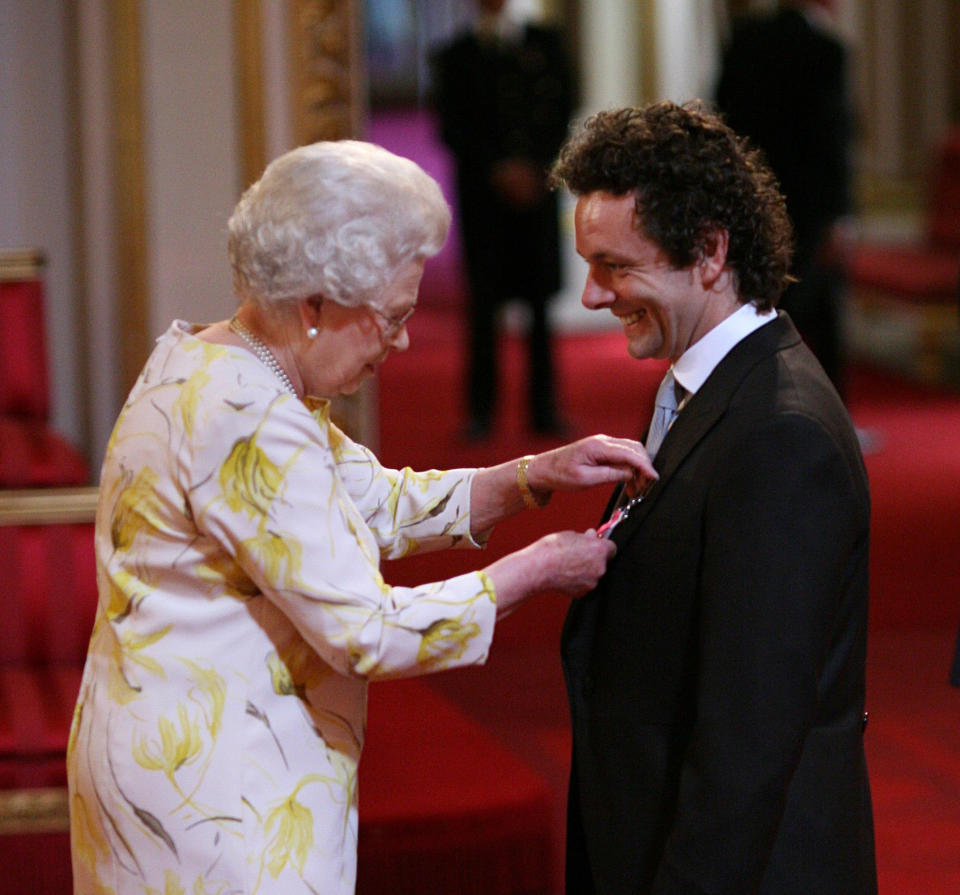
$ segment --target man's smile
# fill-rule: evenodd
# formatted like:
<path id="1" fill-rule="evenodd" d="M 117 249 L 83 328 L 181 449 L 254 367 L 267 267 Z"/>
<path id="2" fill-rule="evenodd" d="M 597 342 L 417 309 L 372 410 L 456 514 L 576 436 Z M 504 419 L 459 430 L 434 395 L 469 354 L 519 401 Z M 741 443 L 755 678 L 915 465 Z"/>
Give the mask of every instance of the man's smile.
<path id="1" fill-rule="evenodd" d="M 647 313 L 646 309 L 641 309 L 630 313 L 618 316 L 623 326 L 628 327 L 640 321 Z"/>

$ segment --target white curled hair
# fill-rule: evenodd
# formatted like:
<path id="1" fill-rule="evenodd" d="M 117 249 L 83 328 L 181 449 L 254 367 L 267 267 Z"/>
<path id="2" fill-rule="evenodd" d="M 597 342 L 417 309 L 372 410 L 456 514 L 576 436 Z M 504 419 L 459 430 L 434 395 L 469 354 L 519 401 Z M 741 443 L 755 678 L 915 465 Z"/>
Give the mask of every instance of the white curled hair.
<path id="1" fill-rule="evenodd" d="M 370 143 L 346 140 L 313 143 L 290 151 L 268 165 L 261 178 L 244 192 L 228 223 L 228 251 L 237 295 L 262 304 L 286 302 L 318 294 L 348 308 L 365 305 L 377 307 L 386 286 L 407 262 L 439 253 L 450 225 L 450 211 L 437 182 L 413 162 Z"/>

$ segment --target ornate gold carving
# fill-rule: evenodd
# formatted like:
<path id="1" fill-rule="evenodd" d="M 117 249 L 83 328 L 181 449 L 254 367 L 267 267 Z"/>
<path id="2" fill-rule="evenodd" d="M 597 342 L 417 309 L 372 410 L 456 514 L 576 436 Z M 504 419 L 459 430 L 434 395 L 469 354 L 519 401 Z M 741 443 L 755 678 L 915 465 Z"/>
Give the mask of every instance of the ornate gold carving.
<path id="1" fill-rule="evenodd" d="M 300 144 L 356 137 L 359 132 L 361 119 L 363 70 L 361 62 L 358 3 L 347 0 L 291 0 L 291 20 L 293 32 L 291 39 L 294 99 L 294 121 L 296 142 Z"/>
<path id="2" fill-rule="evenodd" d="M 291 69 L 293 89 L 293 115 L 295 143 L 301 145 L 323 140 L 334 140 L 360 137 L 365 117 L 366 85 L 363 61 L 359 0 L 289 0 L 291 30 Z M 377 445 L 377 400 L 375 384 L 369 381 L 354 395 L 335 399 L 332 408 L 334 421 L 354 439 L 374 449 Z"/>

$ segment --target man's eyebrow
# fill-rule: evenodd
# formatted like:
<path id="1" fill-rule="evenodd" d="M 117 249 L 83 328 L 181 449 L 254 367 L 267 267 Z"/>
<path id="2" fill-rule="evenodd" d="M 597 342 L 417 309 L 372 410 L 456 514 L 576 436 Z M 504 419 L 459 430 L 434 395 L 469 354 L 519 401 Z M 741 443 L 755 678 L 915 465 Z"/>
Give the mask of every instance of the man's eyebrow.
<path id="1" fill-rule="evenodd" d="M 577 252 L 584 260 L 597 262 L 610 261 L 620 264 L 626 264 L 630 263 L 628 258 L 613 251 L 607 250 L 599 250 L 588 256 L 581 253 Z"/>

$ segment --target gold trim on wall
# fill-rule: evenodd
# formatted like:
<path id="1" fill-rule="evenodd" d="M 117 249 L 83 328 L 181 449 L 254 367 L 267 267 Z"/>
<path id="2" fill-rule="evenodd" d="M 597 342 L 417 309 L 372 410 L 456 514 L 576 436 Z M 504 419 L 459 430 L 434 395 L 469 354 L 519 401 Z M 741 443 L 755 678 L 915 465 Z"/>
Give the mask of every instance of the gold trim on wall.
<path id="1" fill-rule="evenodd" d="M 43 275 L 46 263 L 46 258 L 43 250 L 30 248 L 10 249 L 0 250 L 0 282 L 12 282 L 38 279 Z"/>
<path id="2" fill-rule="evenodd" d="M 125 394 L 133 384 L 149 353 L 149 306 L 147 267 L 147 215 L 145 182 L 142 83 L 141 20 L 139 0 L 116 0 L 108 5 L 112 46 L 113 125 L 116 148 L 116 191 L 114 196 L 117 240 L 117 316 L 119 332 L 119 361 L 120 393 Z"/>
<path id="3" fill-rule="evenodd" d="M 641 80 L 638 92 L 643 105 L 661 99 L 661 83 L 658 58 L 657 35 L 657 0 L 640 0 L 638 11 L 637 27 L 640 31 L 638 44 L 641 52 L 639 76 Z"/>
<path id="4" fill-rule="evenodd" d="M 240 146 L 240 166 L 244 189 L 258 179 L 266 164 L 266 135 L 264 101 L 262 18 L 261 0 L 234 0 L 234 49 Z"/>
<path id="5" fill-rule="evenodd" d="M 354 0 L 290 0 L 291 46 L 291 66 L 293 97 L 293 118 L 296 144 L 300 145 L 321 140 L 334 140 L 360 136 L 363 117 L 362 112 L 365 89 L 361 51 L 362 46 L 359 3 Z"/>
<path id="6" fill-rule="evenodd" d="M 98 494 L 98 487 L 86 487 L 0 490 L 0 526 L 27 525 L 67 524 L 90 522 L 95 519 Z"/>
<path id="7" fill-rule="evenodd" d="M 335 140 L 361 137 L 364 129 L 367 90 L 363 52 L 361 4 L 358 0 L 289 0 L 292 119 L 296 146 L 323 140 Z M 356 394 L 336 398 L 332 405 L 332 415 L 335 422 L 354 439 L 375 450 L 378 441 L 376 384 L 373 380 L 366 382 Z"/>
<path id="8" fill-rule="evenodd" d="M 69 809 L 68 792 L 65 787 L 41 788 L 0 791 L 0 835 L 11 835 L 28 833 L 37 834 L 69 831 Z"/>

